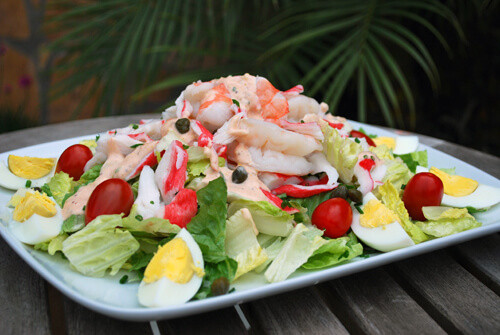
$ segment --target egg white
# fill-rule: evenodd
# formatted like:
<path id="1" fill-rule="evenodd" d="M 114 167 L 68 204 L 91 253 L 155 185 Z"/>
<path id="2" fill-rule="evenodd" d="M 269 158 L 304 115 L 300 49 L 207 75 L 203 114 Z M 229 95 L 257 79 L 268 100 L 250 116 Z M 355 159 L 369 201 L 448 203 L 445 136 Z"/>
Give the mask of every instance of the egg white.
<path id="1" fill-rule="evenodd" d="M 393 152 L 395 154 L 401 155 L 410 153 L 414 152 L 418 149 L 419 141 L 417 136 L 397 136 L 395 139 L 396 143 Z"/>
<path id="2" fill-rule="evenodd" d="M 12 190 L 16 190 L 20 188 L 26 187 L 26 181 L 31 180 L 31 187 L 40 187 L 49 181 L 54 174 L 56 165 L 55 164 L 51 170 L 47 175 L 37 179 L 26 179 L 15 175 L 9 169 L 3 162 L 0 162 L 0 186 Z"/>
<path id="3" fill-rule="evenodd" d="M 21 242 L 32 245 L 48 241 L 53 238 L 59 235 L 64 220 L 62 219 L 61 209 L 54 200 L 53 198 L 49 198 L 54 202 L 57 211 L 55 216 L 49 218 L 41 216 L 37 214 L 33 214 L 30 218 L 23 222 L 12 220 L 9 227 L 13 235 Z"/>
<path id="4" fill-rule="evenodd" d="M 470 206 L 478 209 L 487 208 L 495 205 L 500 202 L 500 189 L 498 188 L 482 184 L 479 184 L 475 191 L 468 195 L 460 197 L 456 197 L 444 194 L 442 201 L 442 205 L 445 205 L 455 207 L 465 207 Z"/>
<path id="5" fill-rule="evenodd" d="M 183 304 L 192 298 L 200 288 L 203 279 L 194 274 L 190 281 L 184 284 L 176 283 L 165 277 L 151 283 L 146 283 L 142 281 L 139 286 L 138 293 L 138 299 L 140 304 L 147 307 L 162 307 Z M 176 238 L 182 238 L 186 243 L 192 255 L 194 265 L 204 270 L 204 263 L 202 253 L 198 245 L 188 231 L 183 228 L 176 236 Z"/>
<path id="6" fill-rule="evenodd" d="M 375 249 L 383 252 L 387 252 L 406 247 L 411 246 L 415 244 L 400 224 L 396 221 L 392 223 L 372 228 L 365 227 L 360 224 L 360 215 L 357 211 L 353 211 L 353 216 L 351 228 L 355 235 L 362 241 L 369 246 Z M 369 200 L 377 198 L 372 193 L 368 193 L 363 200 L 364 206 Z"/>

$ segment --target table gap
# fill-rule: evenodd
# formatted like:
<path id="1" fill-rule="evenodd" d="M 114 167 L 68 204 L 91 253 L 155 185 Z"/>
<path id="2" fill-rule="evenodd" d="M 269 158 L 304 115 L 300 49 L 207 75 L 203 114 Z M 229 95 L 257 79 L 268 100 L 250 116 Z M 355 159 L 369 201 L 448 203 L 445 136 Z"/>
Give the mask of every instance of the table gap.
<path id="1" fill-rule="evenodd" d="M 312 288 L 323 301 L 329 309 L 338 319 L 347 330 L 351 334 L 363 334 L 365 333 L 362 329 L 358 324 L 352 313 L 349 313 L 348 309 L 345 308 L 345 304 L 340 296 L 333 290 L 326 290 L 324 285 L 322 283 L 321 285 L 317 285 Z"/>
<path id="2" fill-rule="evenodd" d="M 406 292 L 416 303 L 420 305 L 423 310 L 442 328 L 449 334 L 457 334 L 461 333 L 458 328 L 429 301 L 415 288 L 402 272 L 394 265 L 389 265 L 385 269 L 391 276 Z"/>
<path id="3" fill-rule="evenodd" d="M 464 255 L 462 253 L 457 247 L 453 247 L 450 251 L 451 257 L 461 266 L 466 270 L 473 276 L 494 292 L 500 297 L 500 285 L 492 280 L 487 274 L 482 271 L 478 265 L 474 264 L 474 262 Z"/>

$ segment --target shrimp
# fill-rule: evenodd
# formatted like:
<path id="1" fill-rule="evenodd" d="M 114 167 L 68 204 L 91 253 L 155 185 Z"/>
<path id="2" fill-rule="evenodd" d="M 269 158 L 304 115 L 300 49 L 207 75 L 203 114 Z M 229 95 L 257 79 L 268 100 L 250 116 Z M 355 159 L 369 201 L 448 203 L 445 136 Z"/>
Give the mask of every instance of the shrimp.
<path id="1" fill-rule="evenodd" d="M 284 95 L 278 90 L 265 78 L 261 77 L 257 77 L 256 91 L 261 109 L 261 114 L 264 119 L 278 119 L 288 114 L 289 112 L 289 107 L 288 102 Z"/>
<path id="2" fill-rule="evenodd" d="M 234 105 L 229 92 L 224 84 L 220 83 L 207 92 L 205 96 L 202 100 L 196 118 L 199 121 L 210 131 L 214 131 L 220 127 L 237 112 L 237 106 Z"/>
<path id="3" fill-rule="evenodd" d="M 314 172 L 314 166 L 312 163 L 308 162 L 306 158 L 300 156 L 286 155 L 280 152 L 269 150 L 263 150 L 253 147 L 248 147 L 248 151 L 251 157 L 251 162 L 249 165 L 259 171 L 274 172 L 289 175 L 305 175 Z M 230 160 L 232 158 L 230 154 L 229 156 Z"/>
<path id="4" fill-rule="evenodd" d="M 321 110 L 320 105 L 315 99 L 302 95 L 298 95 L 293 97 L 288 100 L 289 109 L 289 113 L 287 116 L 288 120 L 292 122 L 299 122 L 303 119 L 305 115 L 310 114 L 315 114 L 320 115 L 324 114 Z"/>
<path id="5" fill-rule="evenodd" d="M 320 142 L 309 136 L 300 134 L 283 129 L 273 123 L 255 119 L 245 118 L 237 115 L 228 121 L 228 125 L 221 127 L 214 137 L 215 141 L 221 144 L 228 144 L 235 139 L 248 146 L 280 152 L 288 155 L 305 156 L 315 151 L 322 151 L 322 146 Z M 228 134 L 223 134 L 224 130 Z"/>
<path id="6" fill-rule="evenodd" d="M 100 136 L 97 142 L 96 152 L 92 158 L 85 164 L 84 170 L 86 171 L 98 164 L 104 163 L 108 157 L 110 150 L 109 144 L 111 139 L 113 139 L 113 146 L 118 150 L 124 155 L 127 155 L 134 151 L 135 146 L 142 145 L 143 142 L 132 138 L 125 134 L 114 133 L 116 132 L 112 130 L 111 134 L 107 134 Z"/>
<path id="7" fill-rule="evenodd" d="M 324 136 L 319 125 L 315 122 L 295 123 L 289 122 L 283 119 L 279 119 L 278 125 L 284 129 L 292 131 L 301 134 L 311 136 L 318 140 L 322 141 L 324 140 Z"/>

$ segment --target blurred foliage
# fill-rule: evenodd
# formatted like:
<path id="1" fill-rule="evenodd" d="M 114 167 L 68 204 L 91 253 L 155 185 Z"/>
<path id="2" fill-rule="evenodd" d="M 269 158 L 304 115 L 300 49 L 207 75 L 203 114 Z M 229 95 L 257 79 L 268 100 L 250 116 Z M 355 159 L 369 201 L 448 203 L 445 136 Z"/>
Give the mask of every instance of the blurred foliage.
<path id="1" fill-rule="evenodd" d="M 331 110 L 335 111 L 348 85 L 353 82 L 357 91 L 357 116 L 360 121 L 367 121 L 367 100 L 374 97 L 386 123 L 390 126 L 404 127 L 406 120 L 413 129 L 415 125 L 415 98 L 407 78 L 414 75 L 402 66 L 401 54 L 417 63 L 423 71 L 434 89 L 439 88 L 439 72 L 431 54 L 424 42 L 407 24 L 413 22 L 427 29 L 445 49 L 449 49 L 447 41 L 428 17 L 438 16 L 462 36 L 462 32 L 454 13 L 439 1 L 431 0 L 412 1 L 408 0 L 386 1 L 379 0 L 295 1 L 201 1 L 180 0 L 160 1 L 111 0 L 102 2 L 87 1 L 83 2 L 61 1 L 54 3 L 54 15 L 49 21 L 49 28 L 64 33 L 51 44 L 50 48 L 63 54 L 55 70 L 68 75 L 53 87 L 53 99 L 85 85 L 89 85 L 87 98 L 98 95 L 95 113 L 116 114 L 136 111 L 137 103 L 155 91 L 184 86 L 192 81 L 245 72 L 257 73 L 267 77 L 282 90 L 298 83 L 305 84 L 307 94 L 314 96 L 330 104 Z M 83 98 L 81 107 L 87 102 Z"/>
<path id="2" fill-rule="evenodd" d="M 6 132 L 37 126 L 37 122 L 34 121 L 24 114 L 24 109 L 22 106 L 16 109 L 4 106 L 0 106 L 0 134 Z"/>

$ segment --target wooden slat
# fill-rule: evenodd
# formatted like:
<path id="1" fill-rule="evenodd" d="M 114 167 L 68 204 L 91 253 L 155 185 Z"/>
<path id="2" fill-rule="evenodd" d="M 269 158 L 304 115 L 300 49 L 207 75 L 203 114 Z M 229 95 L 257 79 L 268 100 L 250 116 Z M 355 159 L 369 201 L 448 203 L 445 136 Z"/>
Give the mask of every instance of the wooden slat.
<path id="1" fill-rule="evenodd" d="M 158 322 L 158 325 L 162 335 L 189 334 L 218 334 L 216 335 L 246 334 L 246 331 L 234 308 L 231 307 L 215 311 L 186 317 L 182 318 Z"/>
<path id="2" fill-rule="evenodd" d="M 476 240 L 471 241 L 461 244 L 454 248 L 456 258 L 459 263 L 491 289 L 500 295 L 500 235 L 496 234 Z"/>
<path id="3" fill-rule="evenodd" d="M 458 332 L 466 334 L 496 334 L 500 328 L 500 298 L 492 291 L 461 266 L 444 250 L 397 263 L 394 268 L 399 282 L 412 296 L 447 332 L 454 333 Z"/>
<path id="4" fill-rule="evenodd" d="M 414 333 L 425 334 L 445 334 L 443 330 L 394 280 L 388 273 L 380 269 L 376 269 L 327 282 L 316 286 L 322 297 L 331 304 L 331 308 L 341 319 L 351 333 L 380 334 L 409 334 Z"/>
<path id="5" fill-rule="evenodd" d="M 0 290 L 0 334 L 50 334 L 50 326 L 47 311 L 46 293 L 44 282 L 33 270 L 12 251 L 2 238 L 0 238 L 0 267 L 1 271 Z"/>
<path id="6" fill-rule="evenodd" d="M 151 329 L 149 323 L 145 322 L 130 322 L 114 319 L 94 312 L 74 302 L 68 298 L 63 297 L 64 311 L 66 318 L 67 335 L 91 334 L 96 335 L 105 335 L 118 334 L 122 335 L 147 334 L 151 334 Z"/>
<path id="7" fill-rule="evenodd" d="M 348 334 L 347 330 L 335 315 L 331 311 L 315 290 L 308 288 L 294 291 L 248 303 L 244 305 L 244 309 L 252 325 L 256 325 L 263 332 L 267 334 Z"/>

